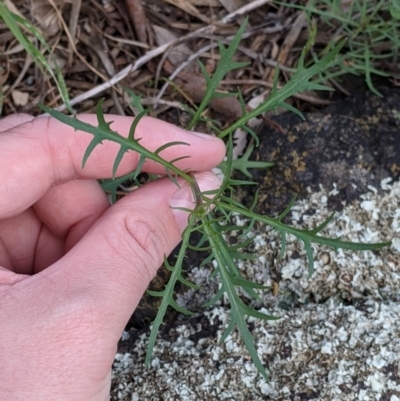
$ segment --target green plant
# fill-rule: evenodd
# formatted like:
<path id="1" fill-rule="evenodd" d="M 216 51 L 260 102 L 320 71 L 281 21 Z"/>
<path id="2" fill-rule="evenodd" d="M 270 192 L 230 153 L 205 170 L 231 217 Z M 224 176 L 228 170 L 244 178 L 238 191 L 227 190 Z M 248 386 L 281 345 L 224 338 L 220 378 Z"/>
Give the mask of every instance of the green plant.
<path id="1" fill-rule="evenodd" d="M 396 19 L 400 19 L 400 1 L 398 0 L 391 0 L 390 9 L 391 16 Z"/>
<path id="2" fill-rule="evenodd" d="M 161 150 L 178 143 L 166 144 L 152 153 L 145 149 L 140 143 L 140 138 L 135 138 L 135 128 L 139 120 L 147 111 L 142 111 L 137 117 L 132 125 L 127 138 L 112 130 L 104 119 L 101 101 L 97 107 L 98 126 L 92 126 L 42 105 L 41 108 L 55 118 L 75 128 L 94 136 L 84 155 L 83 166 L 94 148 L 106 140 L 115 142 L 121 146 L 113 168 L 114 175 L 125 152 L 132 150 L 140 153 L 140 161 L 135 171 L 123 177 L 107 181 L 103 184 L 115 194 L 117 185 L 128 178 L 136 180 L 146 159 L 154 160 L 164 166 L 169 177 L 176 182 L 176 177 L 181 177 L 191 185 L 197 207 L 191 213 L 188 226 L 182 235 L 182 242 L 173 267 L 165 259 L 165 265 L 171 272 L 171 276 L 163 291 L 157 292 L 150 292 L 152 296 L 163 297 L 151 331 L 146 362 L 149 363 L 158 332 L 168 307 L 172 307 L 185 314 L 191 313 L 178 305 L 174 298 L 174 290 L 178 282 L 192 288 L 197 287 L 185 279 L 183 272 L 183 262 L 187 250 L 208 251 L 209 255 L 201 265 L 215 259 L 217 266 L 213 274 L 219 277 L 221 285 L 219 290 L 207 305 L 212 305 L 225 295 L 231 304 L 230 321 L 221 339 L 222 342 L 237 327 L 254 363 L 266 380 L 268 377 L 256 350 L 253 337 L 247 326 L 246 316 L 269 320 L 278 318 L 267 315 L 246 304 L 239 295 L 238 289 L 245 291 L 251 299 L 261 300 L 257 292 L 266 288 L 243 277 L 235 262 L 239 259 L 247 259 L 253 256 L 244 251 L 252 240 L 244 238 L 256 221 L 269 225 L 279 232 L 282 237 L 281 256 L 285 251 L 287 234 L 291 234 L 304 244 L 308 260 L 310 276 L 313 272 L 313 258 L 311 243 L 316 243 L 332 247 L 357 250 L 378 249 L 390 243 L 362 244 L 327 238 L 318 234 L 331 222 L 333 215 L 313 230 L 293 228 L 283 223 L 283 219 L 291 209 L 292 203 L 275 219 L 254 212 L 257 198 L 249 209 L 235 201 L 232 195 L 235 187 L 239 185 L 253 185 L 252 181 L 236 180 L 232 178 L 233 169 L 238 169 L 251 178 L 248 168 L 263 168 L 271 165 L 268 163 L 249 161 L 250 149 L 239 160 L 233 160 L 233 147 L 232 132 L 239 127 L 246 129 L 250 134 L 255 135 L 246 125 L 249 119 L 282 106 L 300 115 L 302 114 L 284 101 L 297 92 L 308 90 L 329 90 L 329 88 L 312 82 L 312 78 L 334 62 L 343 44 L 341 43 L 328 52 L 311 67 L 304 67 L 305 50 L 301 56 L 296 71 L 282 89 L 277 89 L 278 71 L 275 76 L 274 86 L 268 99 L 258 107 L 250 112 L 245 112 L 243 100 L 243 116 L 223 131 L 218 131 L 219 138 L 227 137 L 227 160 L 220 166 L 224 173 L 224 181 L 219 191 L 200 192 L 194 176 L 178 169 L 174 164 L 176 160 L 169 162 L 160 157 Z M 218 84 L 228 72 L 245 64 L 232 61 L 245 28 L 245 21 L 228 47 L 219 44 L 221 60 L 215 73 L 211 78 L 202 67 L 207 83 L 207 92 L 202 103 L 197 110 L 192 111 L 193 116 L 188 128 L 194 127 L 202 118 L 202 113 L 211 99 L 222 95 L 217 92 Z M 232 214 L 238 214 L 250 221 L 246 227 L 240 227 L 231 223 Z M 234 231 L 239 232 L 238 241 L 234 246 L 227 243 L 223 236 Z M 194 232 L 201 233 L 201 239 L 196 246 L 191 245 L 190 240 Z M 214 208 L 210 211 L 211 204 Z"/>
<path id="3" fill-rule="evenodd" d="M 345 74 L 363 74 L 370 90 L 379 95 L 372 81 L 372 74 L 388 77 L 400 78 L 399 72 L 390 71 L 384 67 L 385 62 L 397 64 L 400 47 L 400 5 L 399 0 L 356 0 L 346 3 L 339 0 L 308 0 L 305 6 L 280 2 L 275 3 L 302 10 L 306 13 L 310 26 L 310 32 L 315 22 L 313 18 L 318 17 L 318 24 L 319 30 L 329 31 L 330 40 L 325 48 L 318 50 L 317 46 L 312 47 L 313 62 L 316 62 L 333 48 L 344 38 L 348 39 L 344 51 L 340 53 L 335 61 L 327 65 L 326 69 L 318 74 L 319 82 L 326 82 L 337 78 Z"/>
<path id="4" fill-rule="evenodd" d="M 31 57 L 44 74 L 47 72 L 53 79 L 57 87 L 61 97 L 61 98 L 68 109 L 72 114 L 72 107 L 71 107 L 68 93 L 64 78 L 58 65 L 55 59 L 52 55 L 52 51 L 43 37 L 40 31 L 27 20 L 11 12 L 4 3 L 0 3 L 0 20 L 3 20 L 4 22 L 24 49 Z M 48 53 L 48 60 L 32 42 L 32 38 L 34 38 L 42 45 L 44 50 Z"/>

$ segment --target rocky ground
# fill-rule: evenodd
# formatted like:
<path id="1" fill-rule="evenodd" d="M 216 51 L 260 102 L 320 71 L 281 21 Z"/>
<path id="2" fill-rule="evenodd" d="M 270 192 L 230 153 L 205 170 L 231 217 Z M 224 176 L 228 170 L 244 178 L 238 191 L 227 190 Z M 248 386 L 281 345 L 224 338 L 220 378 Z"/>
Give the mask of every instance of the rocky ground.
<path id="1" fill-rule="evenodd" d="M 117 354 L 114 366 L 114 400 L 342 400 L 386 400 L 395 401 L 400 399 L 400 307 L 399 303 L 400 265 L 400 210 L 397 203 L 400 198 L 400 183 L 389 184 L 384 181 L 379 194 L 372 189 L 365 194 L 360 204 L 344 207 L 327 230 L 328 235 L 342 235 L 345 239 L 371 241 L 393 238 L 393 246 L 378 252 L 333 252 L 315 246 L 316 268 L 314 276 L 308 281 L 304 253 L 296 243 L 290 243 L 284 260 L 277 262 L 275 251 L 280 239 L 270 230 L 257 229 L 255 251 L 260 256 L 255 263 L 244 264 L 240 267 L 249 275 L 270 284 L 273 269 L 279 269 L 282 277 L 278 295 L 266 294 L 261 310 L 282 318 L 276 321 L 250 320 L 259 355 L 270 373 L 270 382 L 266 382 L 257 371 L 239 337 L 236 333 L 223 344 L 218 343 L 229 315 L 229 305 L 223 303 L 204 312 L 199 309 L 200 302 L 207 300 L 208 290 L 216 287 L 207 270 L 194 268 L 190 275 L 191 280 L 205 287 L 203 294 L 181 296 L 180 303 L 199 313 L 189 320 L 181 318 L 167 328 L 157 343 L 150 368 L 143 367 L 149 332 L 136 333 L 134 329 L 124 337 L 133 336 L 134 341 L 124 340 L 120 346 L 127 352 Z M 320 205 L 316 215 L 306 221 L 307 225 L 327 214 L 326 202 L 329 192 L 326 190 L 310 195 L 310 200 L 297 203 L 295 207 L 296 216 Z"/>

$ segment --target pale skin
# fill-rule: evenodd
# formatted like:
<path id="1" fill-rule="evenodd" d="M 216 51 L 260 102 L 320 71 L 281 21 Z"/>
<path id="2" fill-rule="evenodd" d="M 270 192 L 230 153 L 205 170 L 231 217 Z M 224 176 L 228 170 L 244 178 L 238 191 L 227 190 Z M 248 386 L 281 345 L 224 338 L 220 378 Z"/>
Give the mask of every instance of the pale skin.
<path id="1" fill-rule="evenodd" d="M 195 207 L 190 186 L 183 185 L 181 191 L 167 177 L 148 184 L 111 206 L 96 179 L 110 177 L 118 146 L 108 141 L 97 147 L 89 158 L 85 169 L 80 168 L 83 154 L 93 136 L 72 129 L 51 118 L 36 118 L 26 115 L 13 115 L 0 120 L 0 399 L 11 401 L 86 401 L 109 400 L 111 368 L 121 333 L 150 281 L 164 259 L 180 241 L 182 231 L 187 225 L 188 213 L 170 206 Z M 150 151 L 170 141 L 183 141 L 192 145 L 167 148 L 161 155 L 169 161 L 181 156 L 191 156 L 176 163 L 179 168 L 197 172 L 196 178 L 202 191 L 219 188 L 220 183 L 210 170 L 221 162 L 226 151 L 222 140 L 196 135 L 161 121 L 147 117 L 140 121 L 136 133 Z M 107 121 L 113 121 L 112 128 L 127 137 L 132 117 L 106 116 Z M 131 151 L 123 157 L 117 176 L 134 170 L 139 156 Z M 164 167 L 146 161 L 143 171 L 163 174 Z M 80 119 L 96 124 L 94 115 L 81 115 Z"/>

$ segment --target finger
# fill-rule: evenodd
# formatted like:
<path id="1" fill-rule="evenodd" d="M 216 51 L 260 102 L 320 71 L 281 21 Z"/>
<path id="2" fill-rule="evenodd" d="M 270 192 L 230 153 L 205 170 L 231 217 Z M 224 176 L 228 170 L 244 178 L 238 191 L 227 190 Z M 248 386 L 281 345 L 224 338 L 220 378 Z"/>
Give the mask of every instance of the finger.
<path id="1" fill-rule="evenodd" d="M 9 256 L 8 251 L 1 237 L 0 238 L 0 274 L 1 276 L 1 271 L 5 269 L 8 270 L 12 270 L 12 268 L 13 266 Z M 0 283 L 1 285 L 1 281 L 0 279 Z"/>
<path id="2" fill-rule="evenodd" d="M 3 249 L 0 250 L 2 259 L 6 257 L 10 262 L 7 267 L 10 267 L 14 271 L 23 274 L 30 274 L 34 262 L 32 258 L 35 256 L 36 241 L 40 234 L 42 226 L 35 213 L 32 209 L 29 209 L 18 215 L 8 219 L 0 220 L 0 239 L 4 245 Z M 30 239 L 27 241 L 23 239 Z"/>
<path id="3" fill-rule="evenodd" d="M 108 199 L 96 180 L 75 180 L 50 189 L 35 205 L 33 210 L 29 209 L 16 216 L 6 219 L 0 220 L 0 240 L 4 246 L 0 248 L 0 262 L 4 258 L 10 262 L 1 264 L 12 269 L 15 273 L 26 274 L 33 274 L 44 269 L 58 260 L 81 239 L 91 226 L 110 206 Z"/>
<path id="4" fill-rule="evenodd" d="M 22 113 L 16 113 L 18 114 L 13 114 L 4 118 L 0 120 L 0 132 L 2 132 L 29 121 L 33 120 L 35 117 Z"/>
<path id="5" fill-rule="evenodd" d="M 38 217 L 53 235 L 58 238 L 66 241 L 65 246 L 65 252 L 72 248 L 88 230 L 95 221 L 110 207 L 110 203 L 106 195 L 99 184 L 96 180 L 74 180 L 52 188 L 34 205 L 34 209 Z"/>
<path id="6" fill-rule="evenodd" d="M 0 137 L 0 218 L 9 217 L 21 212 L 41 198 L 51 187 L 78 178 L 94 179 L 112 177 L 112 168 L 120 146 L 115 143 L 106 141 L 94 149 L 84 169 L 81 168 L 82 159 L 86 149 L 93 137 L 89 134 L 77 131 L 52 118 L 41 117 L 20 125 L 3 133 Z M 182 156 L 189 156 L 189 158 L 176 162 L 177 167 L 194 171 L 211 169 L 224 158 L 225 146 L 221 140 L 208 136 L 196 135 L 164 122 L 146 116 L 139 122 L 136 132 L 136 137 L 141 139 L 140 143 L 149 150 L 154 151 L 168 142 L 177 141 L 187 142 L 190 146 L 179 145 L 167 148 L 160 155 L 167 160 L 172 160 Z M 113 116 L 106 116 L 107 121 L 114 121 L 110 127 L 126 137 L 133 119 L 129 117 Z M 137 165 L 140 156 L 135 152 L 128 152 L 124 157 L 118 170 L 119 175 L 133 171 Z M 142 170 L 152 173 L 164 173 L 164 167 L 152 162 L 146 162 Z M 92 115 L 81 115 L 80 119 L 96 125 L 96 118 Z"/>
<path id="7" fill-rule="evenodd" d="M 51 282 L 58 286 L 55 290 L 62 303 L 63 296 L 70 297 L 72 287 L 75 294 L 84 294 L 89 297 L 92 311 L 99 310 L 101 319 L 107 319 L 105 326 L 114 328 L 119 335 L 146 288 L 164 259 L 176 246 L 181 239 L 181 232 L 187 226 L 188 212 L 175 208 L 180 207 L 193 209 L 195 205 L 191 188 L 183 183 L 180 190 L 168 179 L 162 179 L 145 186 L 127 196 L 108 210 L 93 226 L 77 245 L 58 262 L 40 274 L 51 277 Z M 221 183 L 212 172 L 204 172 L 196 175 L 201 191 L 217 189 Z"/>

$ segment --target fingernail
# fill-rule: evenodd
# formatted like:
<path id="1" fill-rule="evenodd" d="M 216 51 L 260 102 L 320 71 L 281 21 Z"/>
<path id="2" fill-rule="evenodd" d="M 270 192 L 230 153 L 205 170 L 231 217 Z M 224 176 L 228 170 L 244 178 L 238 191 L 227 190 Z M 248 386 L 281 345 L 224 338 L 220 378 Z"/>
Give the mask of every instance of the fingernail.
<path id="1" fill-rule="evenodd" d="M 176 208 L 181 208 L 193 210 L 196 205 L 192 190 L 192 189 L 188 183 L 184 183 L 172 196 L 170 200 L 170 207 L 172 208 L 172 212 L 181 231 L 182 232 L 187 227 L 189 215 L 188 211 L 178 209 Z M 217 189 L 222 185 L 220 180 L 213 172 L 202 172 L 194 174 L 200 189 L 203 192 Z"/>

